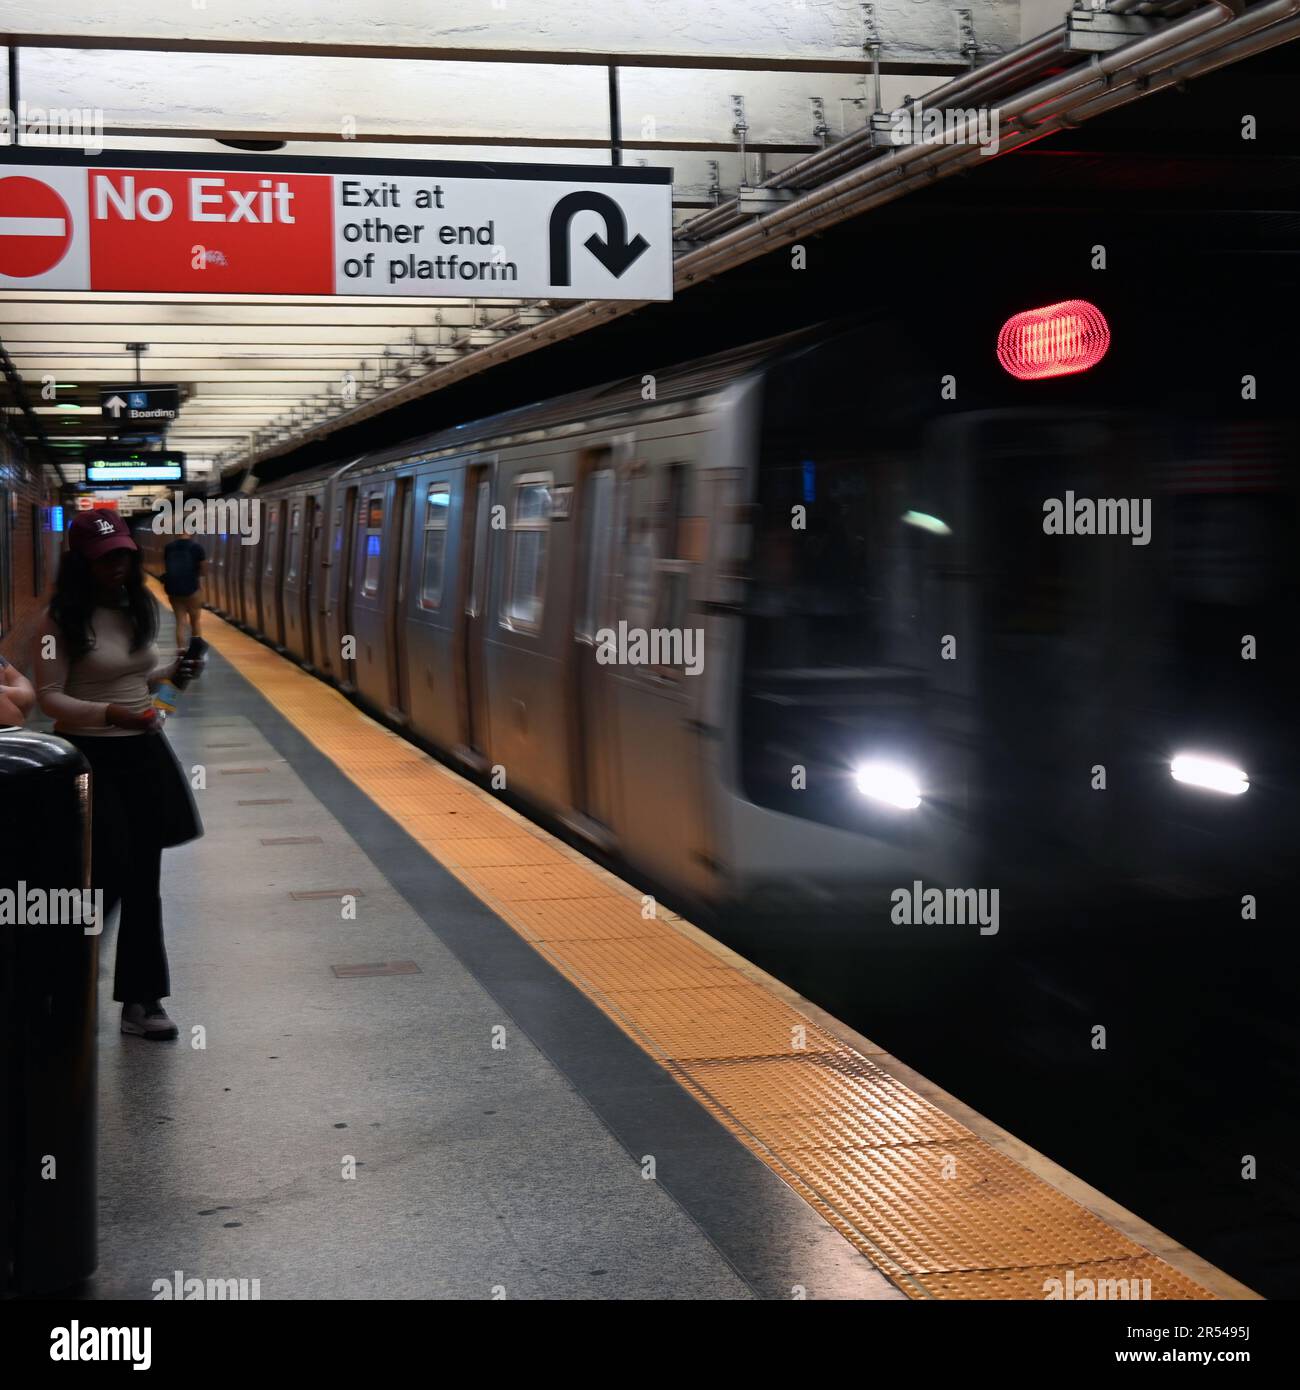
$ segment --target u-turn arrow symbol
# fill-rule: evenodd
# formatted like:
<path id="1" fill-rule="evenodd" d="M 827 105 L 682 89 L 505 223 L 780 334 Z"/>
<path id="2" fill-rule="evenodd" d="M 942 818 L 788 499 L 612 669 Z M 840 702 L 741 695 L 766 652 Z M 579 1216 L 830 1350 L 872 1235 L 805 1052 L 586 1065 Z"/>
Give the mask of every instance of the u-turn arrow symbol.
<path id="1" fill-rule="evenodd" d="M 628 242 L 626 219 L 618 203 L 606 194 L 585 190 L 567 194 L 557 202 L 551 214 L 549 226 L 550 282 L 557 286 L 570 286 L 569 228 L 573 218 L 579 211 L 594 211 L 604 219 L 606 236 L 603 240 L 594 232 L 583 244 L 615 278 L 619 278 L 649 247 L 649 243 L 639 234 Z"/>

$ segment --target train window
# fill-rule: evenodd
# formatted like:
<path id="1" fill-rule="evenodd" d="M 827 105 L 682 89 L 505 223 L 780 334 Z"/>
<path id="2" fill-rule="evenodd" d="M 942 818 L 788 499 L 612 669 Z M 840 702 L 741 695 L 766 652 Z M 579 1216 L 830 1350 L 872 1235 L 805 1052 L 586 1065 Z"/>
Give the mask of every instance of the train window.
<path id="1" fill-rule="evenodd" d="M 289 535 L 287 581 L 295 581 L 298 574 L 302 543 L 301 526 L 301 506 L 295 505 L 292 510 Z"/>
<path id="2" fill-rule="evenodd" d="M 660 471 L 660 496 L 656 510 L 654 558 L 655 614 L 653 627 L 682 633 L 686 623 L 690 568 L 694 545 L 693 518 L 684 517 L 687 472 L 685 464 L 675 463 Z M 679 667 L 663 665 L 656 668 L 661 675 L 679 675 Z M 684 651 L 684 644 L 678 644 L 679 653 Z"/>
<path id="3" fill-rule="evenodd" d="M 579 617 L 578 632 L 583 638 L 592 639 L 602 624 L 607 578 L 610 567 L 610 552 L 614 531 L 615 473 L 607 466 L 592 473 L 588 487 L 590 516 L 586 523 L 587 570 L 582 611 Z"/>
<path id="4" fill-rule="evenodd" d="M 633 626 L 650 626 L 652 614 L 655 552 L 649 489 L 651 481 L 648 466 L 643 462 L 634 462 L 629 470 L 623 504 L 619 540 L 619 553 L 622 558 L 622 616 Z"/>
<path id="5" fill-rule="evenodd" d="M 551 507 L 551 477 L 550 473 L 524 475 L 516 481 L 511 522 L 510 574 L 505 607 L 505 621 L 513 627 L 535 631 L 541 625 L 547 546 Z"/>
<path id="6" fill-rule="evenodd" d="M 378 591 L 381 570 L 382 548 L 383 503 L 382 494 L 377 493 L 370 498 L 358 516 L 364 530 L 364 564 L 362 590 L 363 594 L 372 595 Z"/>
<path id="7" fill-rule="evenodd" d="M 428 485 L 424 526 L 424 545 L 419 603 L 422 608 L 437 609 L 441 606 L 450 497 L 450 486 L 445 481 Z"/>

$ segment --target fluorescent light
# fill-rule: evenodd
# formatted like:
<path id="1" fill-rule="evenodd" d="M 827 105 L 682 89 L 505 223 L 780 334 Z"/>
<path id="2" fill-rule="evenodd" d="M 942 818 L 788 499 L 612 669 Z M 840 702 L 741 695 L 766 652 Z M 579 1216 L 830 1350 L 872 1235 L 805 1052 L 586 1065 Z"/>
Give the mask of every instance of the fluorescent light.
<path id="1" fill-rule="evenodd" d="M 859 792 L 872 799 L 881 801 L 901 809 L 916 809 L 921 804 L 920 789 L 912 773 L 905 768 L 896 765 L 880 762 L 873 762 L 856 769 L 856 785 Z"/>
<path id="2" fill-rule="evenodd" d="M 1171 775 L 1178 782 L 1229 795 L 1239 795 L 1248 790 L 1250 784 L 1245 772 L 1241 769 L 1224 761 L 1195 754 L 1178 754 L 1170 762 Z"/>

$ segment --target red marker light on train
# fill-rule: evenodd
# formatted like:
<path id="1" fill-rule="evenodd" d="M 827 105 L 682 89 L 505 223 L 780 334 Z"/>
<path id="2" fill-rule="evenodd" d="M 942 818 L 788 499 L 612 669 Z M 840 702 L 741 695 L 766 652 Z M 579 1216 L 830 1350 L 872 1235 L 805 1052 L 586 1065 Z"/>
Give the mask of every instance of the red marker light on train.
<path id="1" fill-rule="evenodd" d="M 1106 353 L 1110 342 L 1110 329 L 1099 308 L 1084 300 L 1073 299 L 1016 314 L 1006 321 L 998 335 L 997 356 L 1007 372 L 1021 380 L 1041 379 L 1083 372 L 1095 366 Z"/>

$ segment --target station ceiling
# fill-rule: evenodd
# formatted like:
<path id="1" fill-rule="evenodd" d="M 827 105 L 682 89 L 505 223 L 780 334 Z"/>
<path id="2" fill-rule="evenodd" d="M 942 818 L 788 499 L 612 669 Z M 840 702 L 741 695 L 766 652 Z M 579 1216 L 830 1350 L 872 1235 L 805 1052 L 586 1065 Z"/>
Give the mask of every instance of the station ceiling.
<path id="1" fill-rule="evenodd" d="M 874 107 L 886 111 L 1001 57 L 1059 20 L 1065 0 L 973 0 L 959 7 L 944 0 L 742 0 L 701 7 L 696 0 L 598 6 L 578 0 L 340 0 L 327 6 L 295 0 L 267 9 L 261 0 L 75 1 L 38 13 L 24 0 L 0 0 L 0 42 L 9 45 L 9 110 L 78 109 L 98 113 L 104 151 L 262 152 L 271 169 L 278 155 L 669 166 L 680 253 L 691 250 L 693 228 L 749 188 L 861 132 Z M 27 387 L 28 405 L 74 481 L 78 448 L 112 433 L 99 408 L 99 386 L 133 380 L 138 343 L 142 379 L 180 384 L 184 403 L 166 442 L 213 470 L 245 465 L 359 405 L 390 395 L 519 331 L 572 313 L 573 301 L 477 300 L 469 297 L 261 296 L 38 291 L 0 286 L 0 340 Z"/>
<path id="2" fill-rule="evenodd" d="M 103 148 L 214 154 L 267 142 L 268 165 L 279 155 L 665 165 L 674 170 L 674 217 L 680 222 L 861 125 L 874 102 L 891 105 L 1019 42 L 1021 15 L 1016 0 L 972 0 L 965 29 L 946 3 L 757 0 L 701 6 L 693 0 L 598 6 L 579 0 L 339 0 L 329 5 L 293 0 L 268 8 L 259 0 L 111 0 L 110 4 L 77 0 L 43 12 L 24 0 L 2 0 L 0 40 L 11 49 L 9 110 L 91 110 L 102 114 Z M 495 338 L 519 321 L 521 301 L 423 297 L 316 297 L 34 292 L 0 288 L 0 337 L 29 388 L 56 378 L 56 399 L 29 389 L 32 408 L 76 479 L 78 446 L 108 435 L 97 387 L 133 380 L 136 363 L 126 344 L 143 343 L 142 380 L 180 383 L 185 404 L 167 439 L 196 465 L 218 465 L 339 409 L 345 397 L 363 400 Z M 875 39 L 876 74 L 866 45 Z"/>

